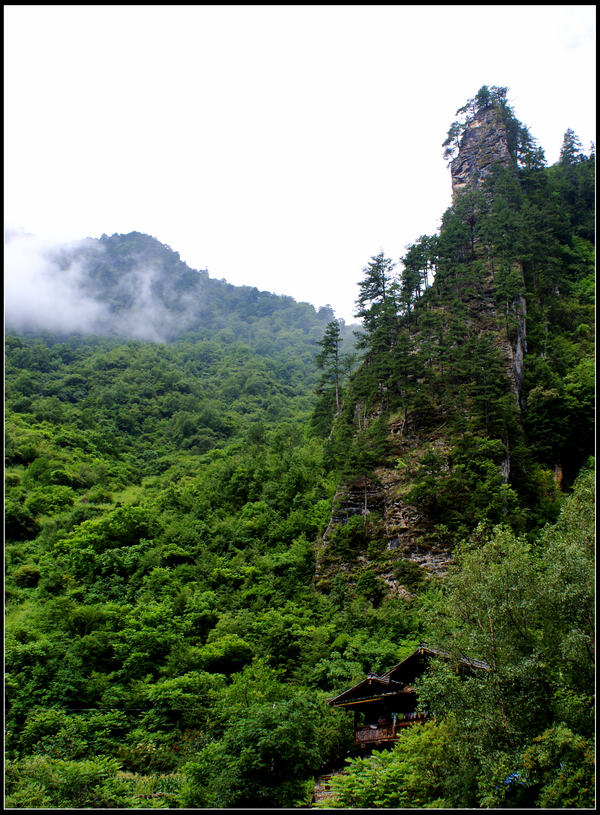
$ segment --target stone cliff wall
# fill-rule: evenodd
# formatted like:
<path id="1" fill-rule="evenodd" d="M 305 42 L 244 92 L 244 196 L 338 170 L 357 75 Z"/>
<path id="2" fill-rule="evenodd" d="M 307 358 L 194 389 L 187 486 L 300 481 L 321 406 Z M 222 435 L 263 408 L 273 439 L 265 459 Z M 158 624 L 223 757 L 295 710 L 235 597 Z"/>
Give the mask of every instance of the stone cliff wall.
<path id="1" fill-rule="evenodd" d="M 509 166 L 514 163 L 508 146 L 508 139 L 506 127 L 499 116 L 499 111 L 494 107 L 488 107 L 476 113 L 473 118 L 467 125 L 459 146 L 459 152 L 456 158 L 451 162 L 451 171 L 453 196 L 468 187 L 481 183 L 486 176 L 490 172 L 493 165 L 499 163 Z"/>
<path id="2" fill-rule="evenodd" d="M 458 156 L 451 162 L 451 177 L 453 200 L 462 191 L 475 188 L 482 183 L 491 171 L 494 165 L 514 166 L 515 162 L 509 148 L 507 131 L 498 108 L 491 106 L 477 112 L 466 126 L 464 133 L 460 142 Z M 516 398 L 519 403 L 523 372 L 523 358 L 526 351 L 526 302 L 524 296 L 519 296 L 510 306 L 511 320 L 514 324 L 511 337 L 506 339 L 505 353 L 508 365 L 507 369 Z M 493 311 L 493 296 L 491 290 L 488 305 Z"/>
<path id="3" fill-rule="evenodd" d="M 414 484 L 414 469 L 426 453 L 433 449 L 442 454 L 448 452 L 444 441 L 422 433 L 405 420 L 390 421 L 391 458 L 403 463 L 401 467 L 378 467 L 370 478 L 359 478 L 342 486 L 334 497 L 329 525 L 316 548 L 315 582 L 317 586 L 332 580 L 335 574 L 341 571 L 351 578 L 356 566 L 360 569 L 373 568 L 378 577 L 386 583 L 388 592 L 403 597 L 412 597 L 412 592 L 398 568 L 400 561 L 412 564 L 409 585 L 416 581 L 425 581 L 432 575 L 443 574 L 452 560 L 447 546 L 431 537 L 431 524 L 408 499 L 407 493 Z M 364 518 L 372 537 L 381 542 L 378 551 L 369 553 L 367 547 L 355 552 L 353 559 L 345 562 L 332 553 L 332 538 L 337 530 L 357 516 Z"/>

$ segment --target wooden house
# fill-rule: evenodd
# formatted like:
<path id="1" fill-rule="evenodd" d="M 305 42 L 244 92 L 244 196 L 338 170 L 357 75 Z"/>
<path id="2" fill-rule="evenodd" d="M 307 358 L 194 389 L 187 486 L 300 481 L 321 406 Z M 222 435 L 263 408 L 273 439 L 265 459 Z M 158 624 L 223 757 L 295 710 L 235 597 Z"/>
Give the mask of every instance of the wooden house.
<path id="1" fill-rule="evenodd" d="M 371 674 L 357 684 L 327 702 L 332 706 L 354 711 L 354 744 L 363 748 L 370 747 L 380 747 L 394 742 L 401 734 L 403 729 L 416 723 L 425 721 L 428 717 L 427 713 L 417 711 L 417 694 L 414 686 L 415 682 L 426 670 L 432 657 L 449 659 L 451 655 L 441 650 L 431 648 L 422 643 L 413 653 L 382 676 Z M 488 665 L 480 660 L 460 659 L 460 666 L 468 672 L 479 669 L 489 670 Z"/>

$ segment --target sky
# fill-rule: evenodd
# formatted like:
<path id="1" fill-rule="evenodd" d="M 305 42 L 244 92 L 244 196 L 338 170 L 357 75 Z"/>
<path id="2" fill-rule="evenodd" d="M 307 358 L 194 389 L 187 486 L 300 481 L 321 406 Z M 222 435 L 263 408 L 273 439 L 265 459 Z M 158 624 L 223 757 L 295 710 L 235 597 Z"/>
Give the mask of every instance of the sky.
<path id="1" fill-rule="evenodd" d="M 188 265 L 236 285 L 249 285 L 319 306 L 332 305 L 337 317 L 352 323 L 363 268 L 381 251 L 398 264 L 408 245 L 424 234 L 434 234 L 451 199 L 450 175 L 441 146 L 458 109 L 485 84 L 509 87 L 508 102 L 542 148 L 549 164 L 557 161 L 565 130 L 573 128 L 587 153 L 595 139 L 595 5 L 569 5 L 15 5 L 4 5 L 4 103 L 5 237 L 15 229 L 34 234 L 44 245 L 134 230 L 150 234 L 177 251 Z M 35 287 L 35 275 L 21 265 L 31 252 L 14 253 L 21 263 L 5 261 L 5 286 Z M 62 297 L 60 288 L 45 285 L 43 296 L 50 300 Z"/>

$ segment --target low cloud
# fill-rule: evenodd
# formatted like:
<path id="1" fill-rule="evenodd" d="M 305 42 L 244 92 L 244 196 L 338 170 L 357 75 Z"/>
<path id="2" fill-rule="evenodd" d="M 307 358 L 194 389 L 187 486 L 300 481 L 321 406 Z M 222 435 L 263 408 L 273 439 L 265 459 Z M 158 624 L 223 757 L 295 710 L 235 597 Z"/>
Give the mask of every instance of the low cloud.
<path id="1" fill-rule="evenodd" d="M 5 325 L 8 330 L 27 331 L 43 329 L 58 333 L 89 332 L 91 326 L 101 325 L 104 307 L 101 303 L 85 295 L 84 272 L 80 262 L 72 262 L 62 269 L 55 256 L 61 247 L 38 237 L 24 233 L 12 232 L 6 235 L 5 250 Z"/>
<path id="2" fill-rule="evenodd" d="M 101 242 L 92 239 L 66 244 L 53 243 L 33 235 L 8 230 L 5 239 L 5 326 L 7 330 L 26 331 L 46 330 L 59 335 L 74 333 L 116 336 L 164 343 L 173 333 L 189 327 L 197 313 L 197 302 L 191 297 L 178 305 L 176 314 L 155 294 L 162 270 L 152 263 L 134 262 L 110 288 L 110 292 L 99 292 L 97 283 L 90 274 L 90 267 L 106 254 Z"/>

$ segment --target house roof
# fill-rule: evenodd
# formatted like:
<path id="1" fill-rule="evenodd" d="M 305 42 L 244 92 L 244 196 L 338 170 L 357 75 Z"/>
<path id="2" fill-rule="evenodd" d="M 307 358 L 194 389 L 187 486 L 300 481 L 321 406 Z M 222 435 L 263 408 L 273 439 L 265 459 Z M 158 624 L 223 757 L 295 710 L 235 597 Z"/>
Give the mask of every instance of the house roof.
<path id="1" fill-rule="evenodd" d="M 383 675 L 382 678 L 388 678 L 400 681 L 400 674 L 406 675 L 413 666 L 422 673 L 421 666 L 424 668 L 430 656 L 435 656 L 450 660 L 453 656 L 447 651 L 430 647 L 421 642 L 418 649 Z M 460 656 L 459 663 L 464 666 L 489 670 L 489 666 L 483 661 Z"/>
<path id="2" fill-rule="evenodd" d="M 413 684 L 415 679 L 426 670 L 430 657 L 434 656 L 450 659 L 451 655 L 447 652 L 440 649 L 431 648 L 422 642 L 413 653 L 381 676 L 371 674 L 365 679 L 328 701 L 331 706 L 352 705 L 362 702 L 376 701 L 401 694 L 414 692 Z M 471 668 L 489 670 L 489 666 L 484 661 L 461 657 L 459 661 L 461 665 Z"/>
<path id="3" fill-rule="evenodd" d="M 405 686 L 401 683 L 385 677 L 381 677 L 374 675 L 369 675 L 368 677 L 335 697 L 327 701 L 331 705 L 352 704 L 364 701 L 371 701 L 389 696 L 394 696 L 405 691 Z"/>

